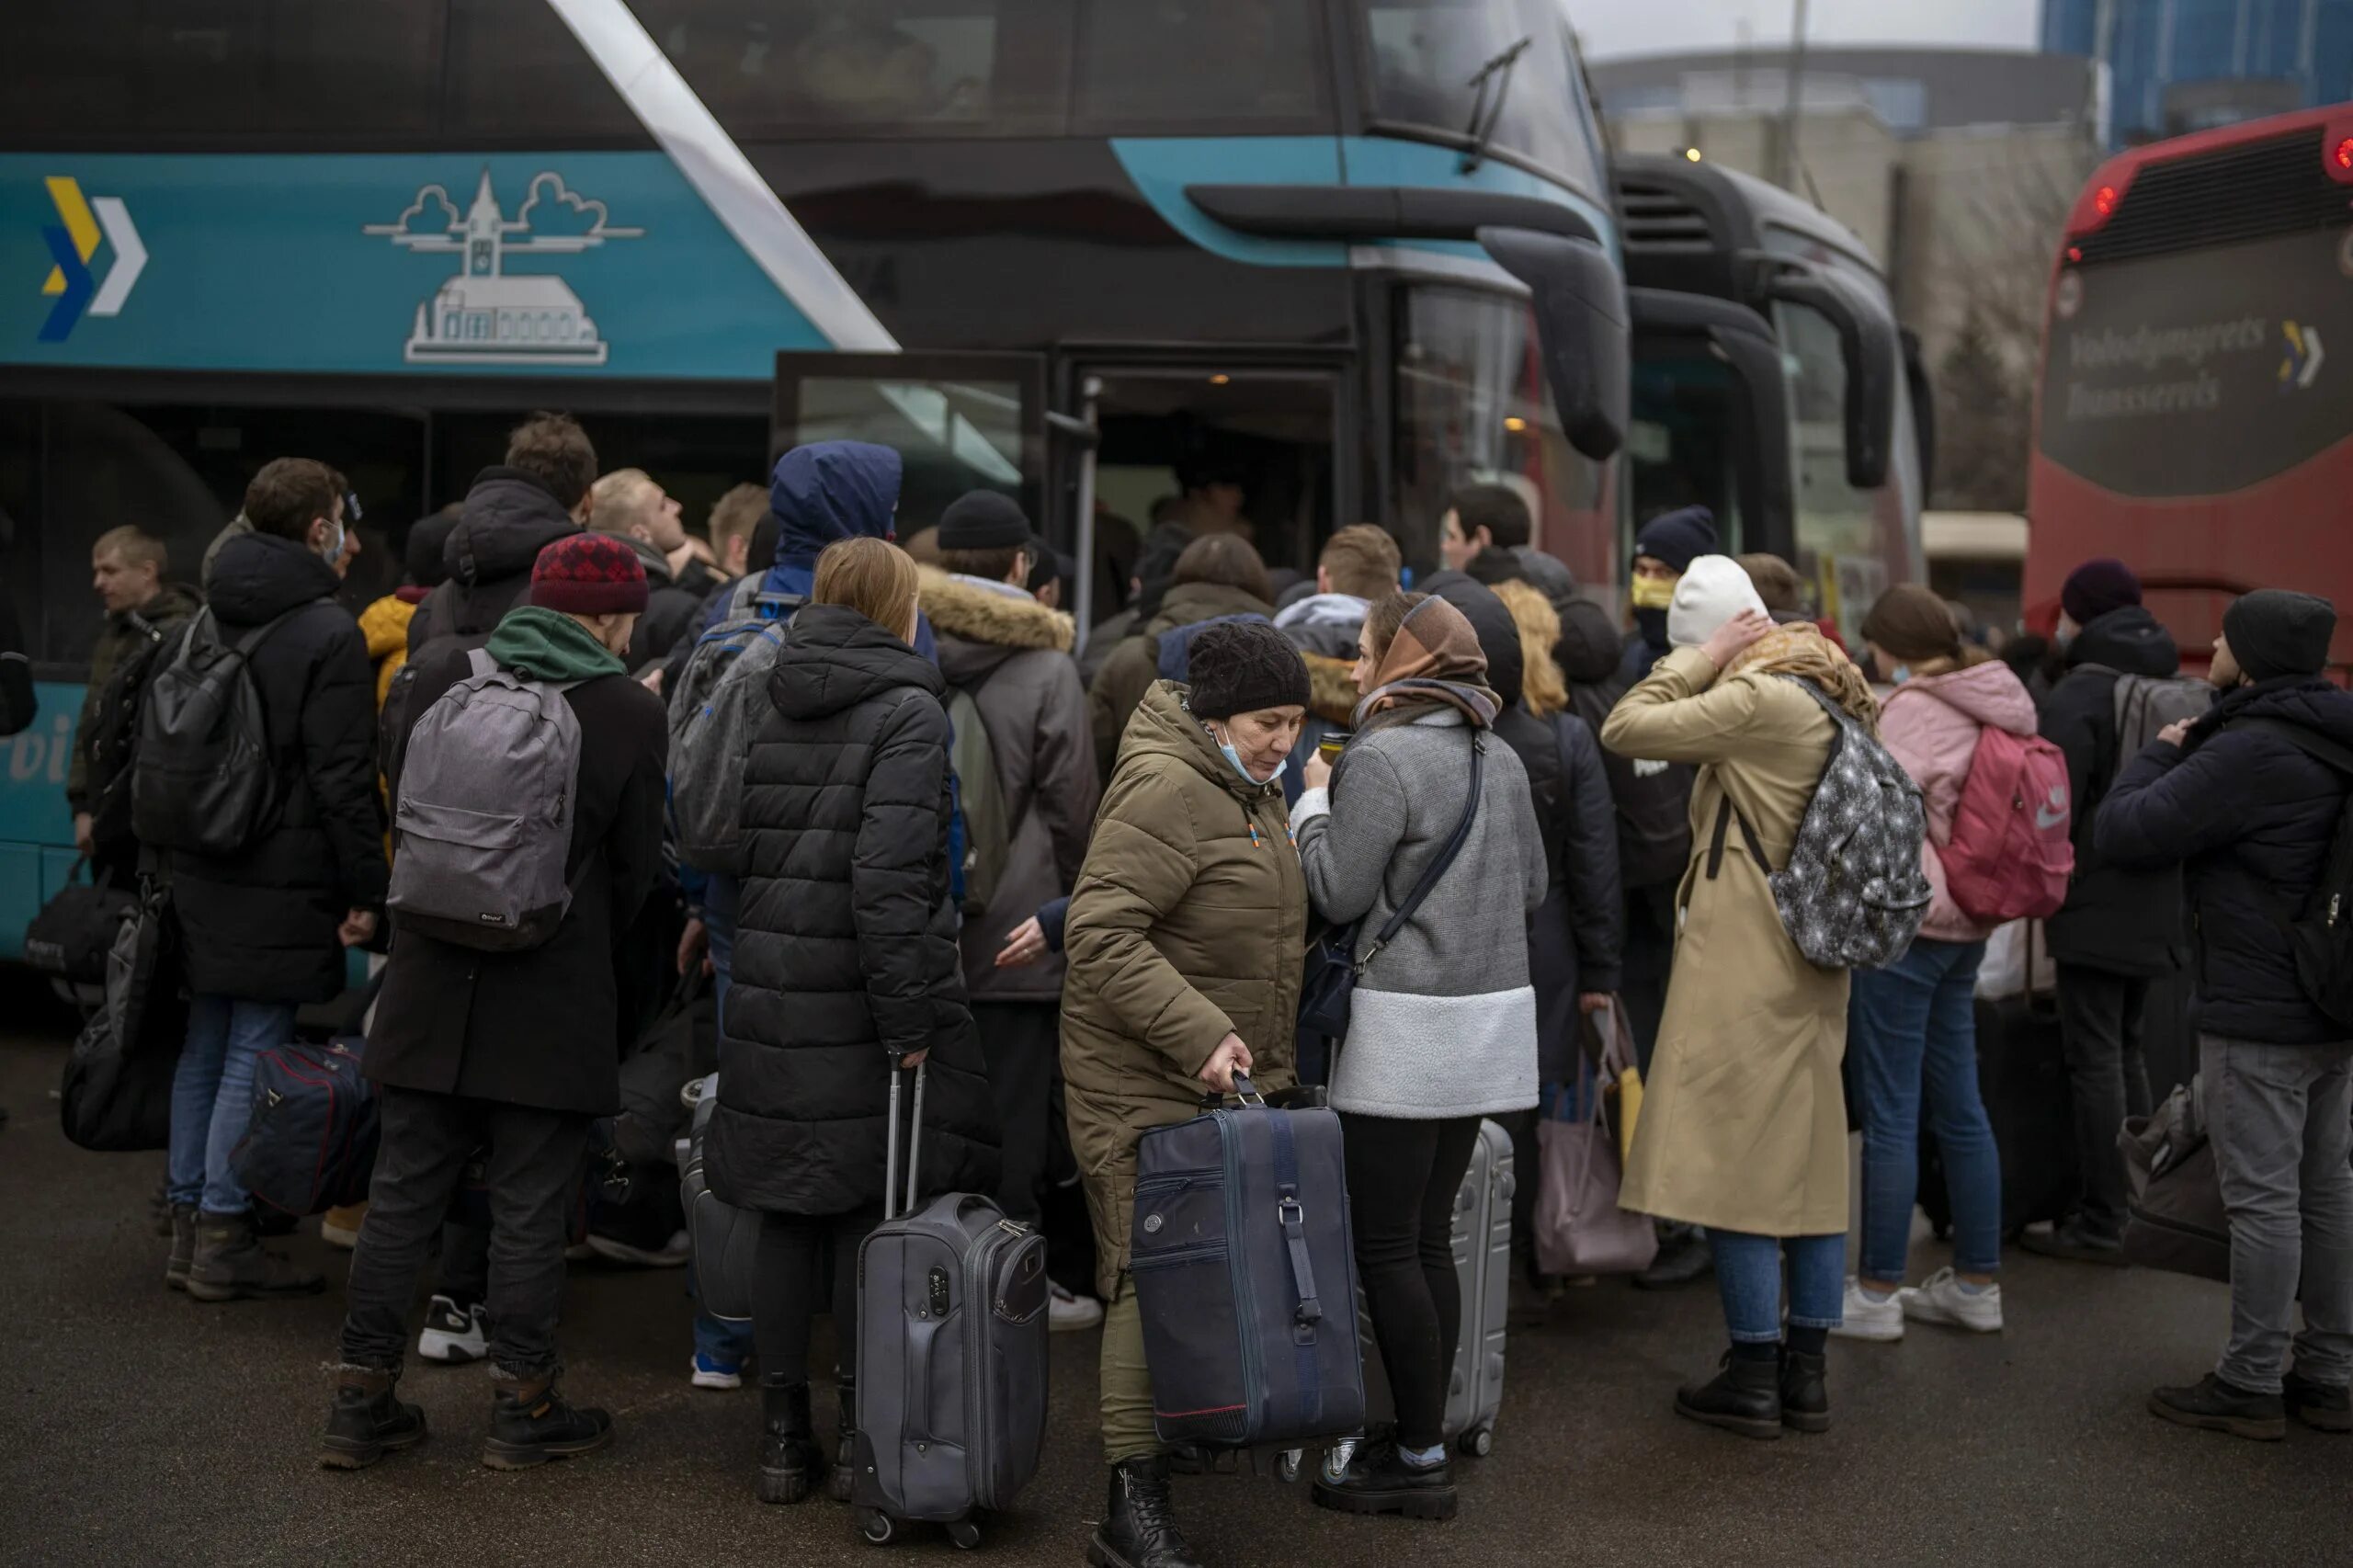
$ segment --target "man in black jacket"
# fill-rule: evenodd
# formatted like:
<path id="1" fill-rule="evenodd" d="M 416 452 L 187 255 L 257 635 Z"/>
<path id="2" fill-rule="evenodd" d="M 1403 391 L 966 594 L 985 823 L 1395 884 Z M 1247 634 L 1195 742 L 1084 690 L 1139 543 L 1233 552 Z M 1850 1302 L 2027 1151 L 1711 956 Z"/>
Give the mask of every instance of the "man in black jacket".
<path id="1" fill-rule="evenodd" d="M 2289 925 L 2302 915 L 2324 877 L 2353 780 L 2353 697 L 2323 678 L 2337 619 L 2328 601 L 2301 594 L 2264 590 L 2234 602 L 2213 650 L 2212 677 L 2227 693 L 2203 719 L 2173 726 L 2121 771 L 2097 817 L 2097 846 L 2114 865 L 2186 869 L 2197 920 L 2201 1101 L 2231 1229 L 2232 1330 L 2218 1368 L 2196 1385 L 2155 1391 L 2152 1412 L 2184 1425 L 2266 1440 L 2283 1437 L 2287 1411 L 2323 1431 L 2353 1432 L 2353 1030 L 2318 1009 L 2302 983 Z M 2305 1329 L 2293 1338 L 2294 1369 L 2283 1375 L 2299 1295 Z"/>
<path id="2" fill-rule="evenodd" d="M 2128 1115 L 2147 1114 L 2151 1102 L 2143 1044 L 2144 1016 L 2153 983 L 2177 972 L 2184 960 L 2180 870 L 2171 863 L 2139 869 L 2112 864 L 2101 852 L 2093 832 L 2101 803 L 2124 764 L 2114 712 L 2119 676 L 2166 679 L 2178 674 L 2179 657 L 2173 638 L 2142 605 L 2140 582 L 2120 562 L 2097 559 L 2077 568 L 2063 585 L 2061 633 L 2069 669 L 2041 709 L 2040 734 L 2062 749 L 2069 769 L 2075 867 L 2064 907 L 2044 927 L 2057 971 L 2060 1020 L 2073 1103 L 2083 1190 L 2078 1212 L 2047 1234 L 2029 1231 L 2020 1243 L 2039 1254 L 2120 1267 L 2127 1181 L 2117 1132 Z"/>
<path id="3" fill-rule="evenodd" d="M 666 661 L 671 652 L 696 626 L 704 602 L 721 578 L 692 551 L 680 521 L 680 506 L 641 469 L 628 468 L 602 475 L 592 487 L 592 514 L 597 529 L 630 540 L 646 572 L 649 587 L 648 606 L 624 658 L 634 674 Z"/>
<path id="4" fill-rule="evenodd" d="M 204 1301 L 316 1291 L 324 1278 L 261 1248 L 248 1198 L 230 1171 L 230 1154 L 249 1123 L 252 1077 L 258 1054 L 290 1039 L 298 1005 L 332 999 L 344 988 L 345 949 L 372 937 L 387 880 L 375 781 L 373 673 L 357 622 L 333 601 L 344 541 L 341 476 L 312 460 L 279 459 L 263 467 L 246 492 L 244 512 L 253 528 L 224 542 L 207 588 L 207 609 L 224 642 L 277 623 L 253 649 L 246 668 L 260 700 L 280 805 L 267 828 L 232 856 L 173 853 L 168 869 L 191 994 L 188 1033 L 174 1082 L 168 1182 L 175 1236 L 165 1282 Z"/>
<path id="5" fill-rule="evenodd" d="M 512 431 L 504 463 L 480 472 L 462 503 L 460 517 L 443 549 L 449 579 L 429 593 L 409 623 L 408 648 L 414 661 L 437 639 L 453 639 L 479 648 L 503 616 L 525 598 L 534 564 L 545 545 L 584 528 L 592 514 L 597 456 L 585 431 L 568 415 L 540 413 Z"/>
<path id="6" fill-rule="evenodd" d="M 540 947 L 490 953 L 399 925 L 366 1052 L 366 1074 L 381 1086 L 381 1136 L 367 1218 L 352 1264 L 336 1386 L 321 1462 L 357 1469 L 426 1436 L 422 1414 L 395 1398 L 407 1315 L 427 1248 L 473 1152 L 486 1147 L 488 1198 L 496 1242 L 489 1257 L 489 1355 L 497 1389 L 484 1463 L 511 1470 L 601 1449 L 611 1437 L 605 1412 L 570 1406 L 558 1392 L 554 1331 L 564 1275 L 567 1217 L 576 1201 L 591 1120 L 620 1109 L 616 946 L 657 881 L 661 869 L 666 724 L 661 701 L 629 677 L 620 656 L 646 600 L 645 573 L 625 540 L 576 533 L 545 548 L 532 574 L 529 602 L 503 617 L 485 649 L 497 665 L 532 679 L 574 683 L 563 695 L 579 724 L 579 750 L 565 877 L 573 898 L 557 930 Z M 469 653 L 453 649 L 431 659 L 417 677 L 420 714 L 470 673 Z M 406 760 L 404 746 L 390 769 L 396 801 Z"/>

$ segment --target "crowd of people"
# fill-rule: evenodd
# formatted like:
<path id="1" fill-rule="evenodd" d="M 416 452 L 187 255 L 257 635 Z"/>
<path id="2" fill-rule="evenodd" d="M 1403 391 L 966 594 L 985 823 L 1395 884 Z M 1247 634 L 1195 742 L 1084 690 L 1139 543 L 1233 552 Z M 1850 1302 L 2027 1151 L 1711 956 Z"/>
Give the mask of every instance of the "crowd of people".
<path id="1" fill-rule="evenodd" d="M 2056 744 L 2075 869 L 2049 921 L 2083 1176 L 2080 1202 L 2028 1246 L 2063 1258 L 2120 1264 L 2126 1199 L 2118 1129 L 2150 1100 L 2138 1045 L 2150 983 L 2195 958 L 2205 1108 L 2232 1229 L 2233 1324 L 2220 1367 L 2151 1405 L 2184 1424 L 2276 1437 L 2286 1417 L 2353 1430 L 2353 1047 L 2299 969 L 2294 918 L 2326 874 L 2353 764 L 2353 699 L 2328 681 L 2334 608 L 2279 590 L 2239 598 L 2211 654 L 2211 709 L 2128 749 L 2114 700 L 2120 680 L 2176 676 L 2179 655 L 2121 563 L 2092 562 L 2068 579 L 2057 654 L 2030 668 L 1994 658 L 1927 589 L 1899 585 L 1872 606 L 1855 647 L 1810 616 L 1788 562 L 1726 556 L 1703 508 L 1665 514 L 1639 532 L 1623 631 L 1532 539 L 1527 506 L 1507 486 L 1468 486 L 1439 520 L 1445 568 L 1413 583 L 1383 530 L 1340 528 L 1309 577 L 1279 589 L 1233 507 L 1184 506 L 1152 530 L 1089 675 L 1060 593 L 1071 572 L 1010 498 L 979 491 L 921 520 L 900 517 L 897 454 L 851 441 L 801 447 L 715 507 L 707 540 L 645 472 L 604 472 L 577 423 L 535 415 L 458 506 L 410 531 L 406 585 L 357 619 L 332 603 L 356 506 L 341 475 L 308 459 L 268 463 L 192 590 L 170 583 L 161 546 L 131 528 L 97 540 L 93 582 L 109 615 L 85 722 L 120 697 L 108 668 L 203 637 L 243 651 L 258 694 L 278 809 L 233 853 L 143 855 L 76 758 L 75 833 L 103 876 L 167 873 L 193 997 L 172 1104 L 167 1285 L 205 1301 L 319 1290 L 323 1278 L 269 1249 L 231 1168 L 259 1054 L 345 986 L 347 948 L 378 955 L 364 1058 L 381 1111 L 369 1200 L 326 1221 L 354 1245 L 323 1461 L 358 1469 L 427 1436 L 398 1388 L 423 1276 L 439 1255 L 419 1354 L 487 1360 L 496 1386 L 483 1461 L 512 1470 L 602 1448 L 613 1422 L 563 1390 L 555 1326 L 592 1124 L 620 1108 L 619 1059 L 647 1009 L 646 963 L 713 979 L 719 1045 L 703 1166 L 712 1194 L 760 1216 L 750 1329 L 704 1314 L 694 1326 L 694 1382 L 733 1388 L 756 1368 L 763 1501 L 850 1494 L 858 1244 L 883 1216 L 889 1092 L 903 1069 L 926 1068 L 922 1191 L 985 1193 L 1023 1226 L 1074 1185 L 1092 1221 L 1091 1291 L 1054 1285 L 1052 1326 L 1102 1329 L 1099 1397 L 1108 1501 L 1088 1560 L 1139 1568 L 1187 1565 L 1129 1262 L 1139 1140 L 1236 1089 L 1321 1085 L 1343 1127 L 1354 1247 L 1396 1421 L 1313 1485 L 1324 1506 L 1444 1518 L 1456 1508 L 1444 1410 L 1462 1320 L 1449 1226 L 1483 1118 L 1509 1130 L 1525 1163 L 1516 1234 L 1528 1274 L 1540 1108 L 1591 1074 L 1589 1020 L 1623 1004 L 1645 1088 L 1620 1199 L 1659 1228 L 1650 1289 L 1715 1276 L 1729 1342 L 1716 1374 L 1675 1394 L 1680 1415 L 1756 1438 L 1829 1428 L 1828 1336 L 1899 1340 L 1908 1322 L 2000 1330 L 2004 1147 L 1979 1089 L 1974 992 L 1993 926 L 1954 891 L 1982 824 L 1963 806 L 1980 748 Z M 1802 952 L 1786 908 L 1809 813 L 1841 749 L 1883 747 L 1916 787 L 1926 826 L 1917 938 L 1881 968 L 1824 968 Z M 469 812 L 404 783 L 450 777 L 454 715 L 535 700 L 510 762 L 573 757 L 552 791 Z M 464 867 L 496 889 L 545 840 L 559 895 L 492 939 L 450 927 L 424 868 Z M 1386 931 L 1364 947 L 1346 1035 L 1326 1040 L 1298 1022 L 1310 945 L 1333 926 Z M 1923 1123 L 1939 1149 L 1954 1223 L 1951 1266 L 1907 1285 Z M 1863 1134 L 1860 1264 L 1847 1275 L 1849 1124 Z M 813 1366 L 812 1320 L 832 1311 L 838 1362 Z M 693 805 L 689 778 L 722 780 L 718 818 Z M 837 1419 L 822 1432 L 812 1387 L 831 1381 Z M 758 678 L 713 688 L 722 654 Z M 470 1179 L 487 1213 L 452 1217 Z"/>

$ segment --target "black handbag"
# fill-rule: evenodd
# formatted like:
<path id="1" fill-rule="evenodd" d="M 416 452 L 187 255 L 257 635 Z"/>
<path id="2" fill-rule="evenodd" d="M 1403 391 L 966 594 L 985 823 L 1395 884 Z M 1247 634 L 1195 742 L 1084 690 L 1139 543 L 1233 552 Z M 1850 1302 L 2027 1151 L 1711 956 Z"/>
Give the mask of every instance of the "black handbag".
<path id="1" fill-rule="evenodd" d="M 103 1152 L 133 1152 L 168 1148 L 172 1084 L 186 1033 L 188 1015 L 168 891 L 152 881 L 144 886 L 129 917 L 122 922 L 108 956 L 103 1004 L 87 1021 L 69 1055 L 61 1087 L 61 1123 L 67 1139 L 82 1148 Z"/>
<path id="2" fill-rule="evenodd" d="M 78 858 L 66 884 L 42 906 L 28 925 L 23 946 L 24 959 L 30 966 L 60 976 L 76 986 L 101 986 L 106 981 L 108 961 L 123 922 L 139 901 L 130 890 L 76 881 L 88 862 Z"/>
<path id="3" fill-rule="evenodd" d="M 1469 792 L 1461 818 L 1440 853 L 1425 868 L 1410 892 L 1361 951 L 1358 950 L 1361 919 L 1329 928 L 1310 953 L 1298 1019 L 1302 1030 L 1333 1040 L 1344 1040 L 1347 1032 L 1354 988 L 1370 963 L 1398 935 L 1461 851 L 1472 829 L 1482 791 L 1485 739 L 1483 733 L 1473 731 Z"/>

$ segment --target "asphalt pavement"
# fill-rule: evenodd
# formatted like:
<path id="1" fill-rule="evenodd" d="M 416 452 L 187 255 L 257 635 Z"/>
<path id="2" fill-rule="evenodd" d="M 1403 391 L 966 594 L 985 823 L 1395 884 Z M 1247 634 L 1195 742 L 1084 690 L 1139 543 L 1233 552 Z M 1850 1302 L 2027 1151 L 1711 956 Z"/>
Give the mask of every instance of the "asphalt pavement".
<path id="1" fill-rule="evenodd" d="M 1613 1280 L 1523 1309 L 1511 1324 L 1509 1383 L 1492 1458 L 1458 1462 L 1462 1514 L 1446 1526 L 1338 1517 L 1269 1477 L 1180 1480 L 1181 1517 L 1209 1564 L 1795 1564 L 2353 1563 L 2353 1441 L 2294 1427 L 2285 1444 L 2259 1444 L 2173 1428 L 2145 1414 L 2147 1390 L 2209 1369 L 2228 1313 L 2222 1288 L 2179 1278 L 2011 1257 L 2006 1279 L 2008 1331 L 1984 1337 L 1920 1327 L 1894 1346 L 1832 1342 L 1833 1433 L 1759 1444 L 1690 1425 L 1669 1411 L 1676 1383 L 1711 1368 L 1722 1340 L 1711 1290 L 1646 1294 Z M 880 1550 L 854 1540 L 847 1511 L 822 1500 L 780 1509 L 753 1500 L 757 1394 L 691 1392 L 683 1275 L 583 1267 L 572 1278 L 561 1335 L 572 1395 L 612 1409 L 620 1437 L 605 1453 L 519 1474 L 492 1472 L 477 1460 L 491 1397 L 484 1371 L 413 1364 L 401 1390 L 426 1408 L 431 1441 L 359 1474 L 321 1471 L 314 1460 L 340 1313 L 343 1260 L 309 1226 L 287 1245 L 329 1272 L 324 1294 L 291 1302 L 204 1305 L 166 1290 L 145 1204 L 162 1156 L 86 1154 L 59 1134 L 54 1096 L 70 1020 L 14 983 L 0 994 L 0 1562 L 33 1563 L 263 1563 L 823 1565 L 943 1560 L 955 1549 L 921 1527 Z M 1096 1335 L 1057 1336 L 1046 1466 L 1012 1513 L 989 1522 L 979 1555 L 1002 1564 L 1077 1564 L 1103 1493 L 1094 1415 Z M 1942 1248 L 1922 1247 L 1915 1270 L 1938 1266 Z"/>

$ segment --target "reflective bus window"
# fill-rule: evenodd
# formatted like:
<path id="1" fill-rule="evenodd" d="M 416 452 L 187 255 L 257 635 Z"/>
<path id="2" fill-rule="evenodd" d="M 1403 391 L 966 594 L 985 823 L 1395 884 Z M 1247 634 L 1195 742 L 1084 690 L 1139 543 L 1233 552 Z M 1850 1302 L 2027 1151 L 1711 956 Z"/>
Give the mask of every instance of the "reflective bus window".
<path id="1" fill-rule="evenodd" d="M 1519 154 L 1594 194 L 1603 187 L 1581 79 L 1569 56 L 1569 38 L 1557 0 L 1357 0 L 1372 111 L 1379 120 L 1457 133 L 1468 131 L 1480 97 L 1471 81 L 1483 66 L 1522 40 L 1527 42 L 1512 69 L 1493 137 L 1494 147 Z M 1490 80 L 1484 108 L 1493 113 L 1501 71 Z"/>
<path id="2" fill-rule="evenodd" d="M 444 138 L 462 142 L 467 136 L 647 140 L 639 123 L 591 59 L 543 0 L 450 0 L 448 17 L 448 78 L 445 101 Z"/>
<path id="3" fill-rule="evenodd" d="M 1075 129 L 1172 127 L 1271 130 L 1320 128 L 1327 122 L 1329 64 L 1313 6 L 1256 0 L 1080 0 Z"/>

